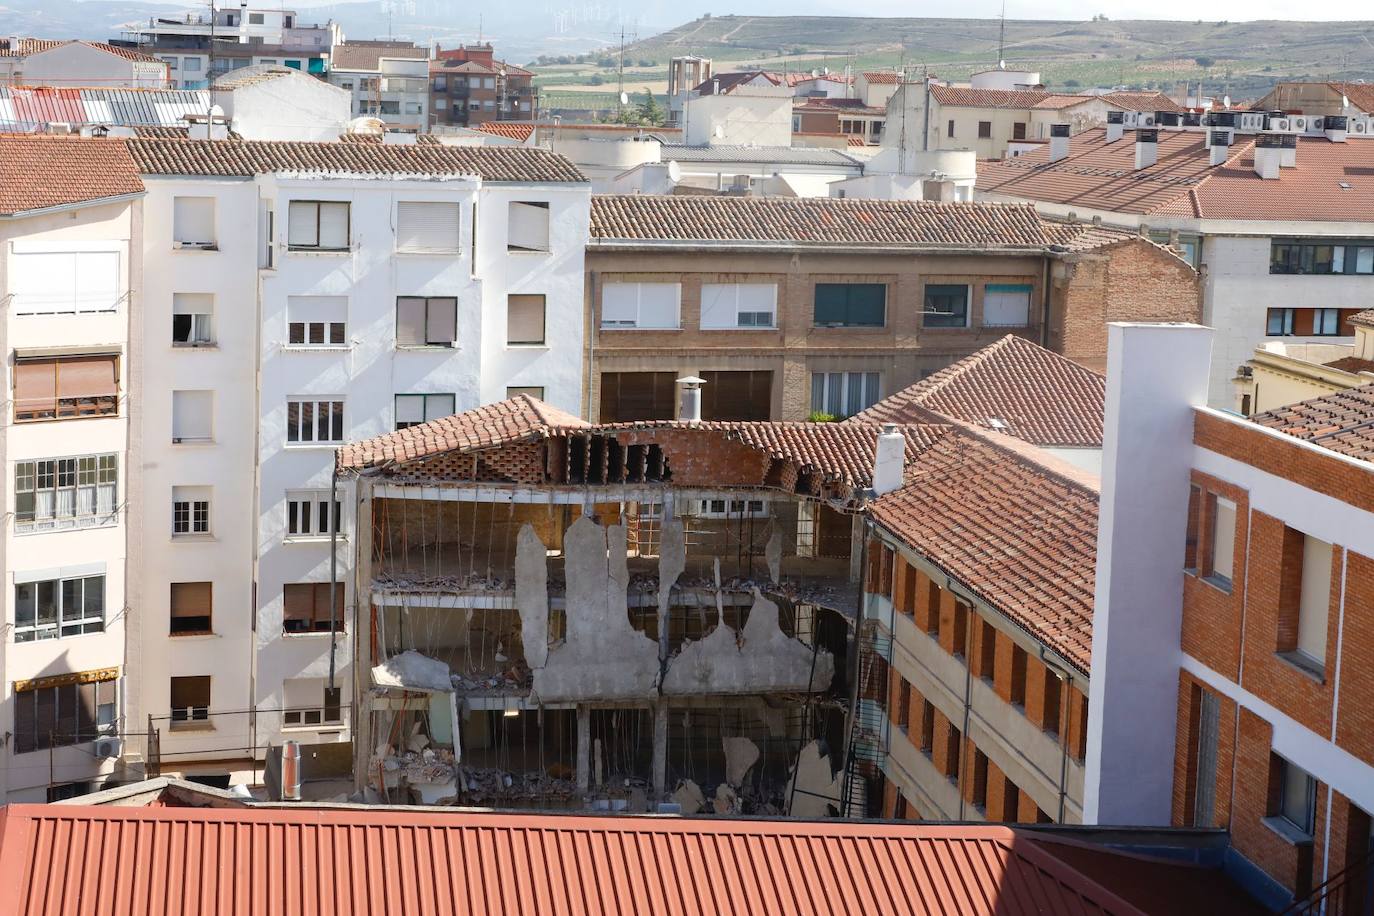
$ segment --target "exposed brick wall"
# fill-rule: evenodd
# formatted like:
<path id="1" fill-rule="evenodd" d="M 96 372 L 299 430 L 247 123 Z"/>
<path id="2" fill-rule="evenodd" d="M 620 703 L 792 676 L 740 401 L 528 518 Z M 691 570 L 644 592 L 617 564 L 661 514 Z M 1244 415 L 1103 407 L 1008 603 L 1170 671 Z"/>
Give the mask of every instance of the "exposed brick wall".
<path id="1" fill-rule="evenodd" d="M 1075 686 L 1068 690 L 1068 733 L 1067 738 L 1070 754 L 1075 759 L 1081 761 L 1085 759 L 1086 751 L 1088 716 L 1088 698 L 1079 687 Z"/>
<path id="2" fill-rule="evenodd" d="M 1237 706 L 1231 699 L 1213 692 L 1187 672 L 1180 671 L 1180 680 L 1175 745 L 1176 752 L 1173 791 L 1173 823 L 1177 826 L 1193 826 L 1196 782 L 1195 764 L 1200 698 L 1200 692 L 1214 693 L 1218 700 L 1217 770 L 1215 776 L 1215 798 L 1212 823 L 1203 826 L 1227 827 L 1230 822 L 1236 745 Z"/>
<path id="3" fill-rule="evenodd" d="M 1350 551 L 1347 563 L 1344 623 L 1343 627 L 1340 696 L 1336 729 L 1336 744 L 1370 765 L 1374 765 L 1374 560 Z"/>
<path id="4" fill-rule="evenodd" d="M 1282 559 L 1286 528 L 1282 521 L 1256 510 L 1251 515 L 1250 554 L 1247 572 L 1243 686 L 1318 734 L 1330 734 L 1333 692 L 1330 677 L 1334 669 L 1338 603 L 1330 600 L 1325 681 L 1320 680 L 1277 655 L 1280 642 L 1280 622 L 1283 597 Z M 1333 595 L 1339 587 L 1340 577 L 1338 568 L 1332 578 Z"/>
<path id="5" fill-rule="evenodd" d="M 996 641 L 995 657 L 994 690 L 1001 699 L 1010 703 L 1012 694 L 1011 683 L 1012 685 L 1013 657 L 1015 650 L 1014 644 L 1008 636 L 998 631 L 995 637 Z"/>
<path id="6" fill-rule="evenodd" d="M 1045 699 L 1047 678 L 1053 677 L 1044 664 L 1037 659 L 1027 660 L 1026 671 L 1025 702 L 1025 714 L 1030 721 L 1041 728 L 1045 728 Z"/>
<path id="7" fill-rule="evenodd" d="M 1199 558 L 1198 574 L 1185 575 L 1181 643 L 1185 652 L 1233 680 L 1239 680 L 1242 611 L 1244 604 L 1244 588 L 1247 559 L 1245 550 L 1249 512 L 1248 492 L 1211 476 L 1193 471 L 1192 482 L 1202 489 L 1195 526 L 1199 529 L 1198 552 L 1208 559 Z M 1199 577 L 1207 571 L 1213 535 L 1203 523 L 1208 492 L 1228 499 L 1236 503 L 1236 533 L 1234 549 L 1232 585 L 1229 593 L 1213 583 Z"/>
<path id="8" fill-rule="evenodd" d="M 1239 852 L 1277 881 L 1291 889 L 1300 886 L 1299 864 L 1310 860 L 1307 851 L 1285 839 L 1262 821 L 1272 810 L 1271 758 L 1272 728 L 1269 723 L 1243 706 L 1239 713 L 1239 726 L 1235 760 L 1235 785 L 1230 826 L 1233 844 Z M 1318 783 L 1316 801 L 1319 813 L 1325 806 L 1325 786 Z M 1304 877 L 1310 882 L 1313 877 L 1310 873 Z"/>
<path id="9" fill-rule="evenodd" d="M 1143 239 L 1132 239 L 1099 252 L 1072 256 L 1066 265 L 1067 278 L 1056 282 L 1051 324 L 1051 348 L 1093 369 L 1103 371 L 1106 361 L 1107 323 L 1117 321 L 1200 321 L 1202 313 L 1202 288 L 1200 276 L 1182 260 Z"/>

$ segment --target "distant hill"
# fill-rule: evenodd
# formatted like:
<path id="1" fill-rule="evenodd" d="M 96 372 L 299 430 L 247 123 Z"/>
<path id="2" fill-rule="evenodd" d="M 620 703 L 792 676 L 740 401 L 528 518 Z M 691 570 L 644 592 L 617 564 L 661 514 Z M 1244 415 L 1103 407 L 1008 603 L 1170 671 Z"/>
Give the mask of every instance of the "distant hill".
<path id="1" fill-rule="evenodd" d="M 1170 88 L 1181 81 L 1202 82 L 1208 94 L 1228 92 L 1235 98 L 1259 96 L 1281 78 L 1374 78 L 1374 22 L 1261 22 L 1089 21 L 1007 21 L 1005 26 L 1005 57 L 1009 65 L 1039 70 L 1050 87 L 1065 89 L 1114 86 Z M 626 84 L 635 87 L 657 75 L 672 55 L 693 53 L 717 59 L 717 70 L 742 64 L 797 71 L 823 67 L 864 69 L 902 65 L 925 66 L 941 78 L 966 78 L 970 72 L 997 65 L 1000 23 L 996 20 L 793 16 L 706 16 L 627 46 L 626 57 L 635 63 L 653 61 L 654 67 L 638 68 Z M 547 72 L 546 85 L 581 83 L 593 70 L 575 73 L 567 66 Z"/>

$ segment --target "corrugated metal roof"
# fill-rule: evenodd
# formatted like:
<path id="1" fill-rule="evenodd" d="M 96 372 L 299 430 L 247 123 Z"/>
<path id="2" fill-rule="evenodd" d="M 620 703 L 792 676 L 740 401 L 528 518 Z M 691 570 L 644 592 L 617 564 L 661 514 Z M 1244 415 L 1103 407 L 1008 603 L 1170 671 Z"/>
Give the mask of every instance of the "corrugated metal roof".
<path id="1" fill-rule="evenodd" d="M 1001 826 L 960 827 L 861 822 L 527 815 L 302 807 L 285 809 L 125 808 L 12 805 L 0 813 L 0 894 L 22 914 L 282 914 L 286 916 L 344 913 L 408 914 L 850 913 L 1069 914 L 1138 914 L 1140 910 L 1046 851 L 1032 836 Z"/>
<path id="2" fill-rule="evenodd" d="M 76 125 L 99 124 L 118 126 L 180 126 L 184 114 L 205 112 L 210 103 L 209 92 L 204 90 L 120 89 L 40 87 L 0 87 L 0 131 L 30 132 L 52 123 L 66 123 Z"/>

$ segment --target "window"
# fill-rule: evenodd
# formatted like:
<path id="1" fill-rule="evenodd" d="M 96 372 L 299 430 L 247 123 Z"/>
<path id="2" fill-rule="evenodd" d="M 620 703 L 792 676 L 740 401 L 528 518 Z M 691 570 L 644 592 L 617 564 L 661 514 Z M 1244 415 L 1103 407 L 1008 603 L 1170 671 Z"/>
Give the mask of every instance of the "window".
<path id="1" fill-rule="evenodd" d="M 991 138 L 992 133 L 991 129 L 992 125 L 990 121 L 979 121 L 978 123 L 977 134 L 978 138 L 983 139 Z"/>
<path id="2" fill-rule="evenodd" d="M 512 346 L 531 345 L 543 345 L 545 341 L 545 318 L 546 312 L 545 295 L 508 295 L 508 308 L 507 343 Z"/>
<path id="3" fill-rule="evenodd" d="M 169 69 L 174 70 L 178 68 L 178 58 L 171 56 L 158 58 L 161 60 L 167 65 Z"/>
<path id="4" fill-rule="evenodd" d="M 1014 705 L 1025 707 L 1028 657 L 1026 650 L 1019 645 L 1013 644 L 1012 657 L 1012 668 L 1009 688 L 1010 702 Z"/>
<path id="5" fill-rule="evenodd" d="M 397 394 L 395 398 L 395 429 L 400 430 L 443 417 L 452 416 L 455 412 L 455 394 Z"/>
<path id="6" fill-rule="evenodd" d="M 1276 239 L 1271 244 L 1270 274 L 1374 274 L 1374 244 L 1368 240 L 1350 241 L 1309 241 Z"/>
<path id="7" fill-rule="evenodd" d="M 329 599 L 331 587 L 330 583 L 291 583 L 283 586 L 283 630 L 295 634 L 330 631 Z M 340 581 L 335 590 L 335 630 L 341 633 L 344 628 L 344 585 Z"/>
<path id="8" fill-rule="evenodd" d="M 457 253 L 460 249 L 460 205 L 456 202 L 436 202 L 402 201 L 397 204 L 397 225 L 396 246 L 398 251 L 420 253 Z"/>
<path id="9" fill-rule="evenodd" d="M 1025 122 L 1015 122 L 1013 125 L 1013 140 L 1023 140 L 1026 138 L 1027 126 Z"/>
<path id="10" fill-rule="evenodd" d="M 287 443 L 342 443 L 344 438 L 344 402 L 339 400 L 289 399 L 287 403 Z"/>
<path id="11" fill-rule="evenodd" d="M 211 676 L 182 676 L 170 678 L 171 721 L 171 729 L 202 727 L 208 724 L 211 695 Z"/>
<path id="12" fill-rule="evenodd" d="M 340 688 L 327 688 L 325 679 L 315 678 L 286 679 L 283 683 L 284 706 L 282 716 L 283 727 L 296 728 L 342 724 Z"/>
<path id="13" fill-rule="evenodd" d="M 174 247 L 182 249 L 215 249 L 215 200 L 210 197 L 179 197 L 174 197 L 173 230 Z"/>
<path id="14" fill-rule="evenodd" d="M 172 582 L 170 586 L 170 612 L 169 633 L 173 636 L 193 634 L 207 634 L 212 632 L 212 582 Z"/>
<path id="15" fill-rule="evenodd" d="M 183 62 L 183 69 L 187 71 L 198 72 L 202 70 L 202 62 L 201 58 L 193 57 L 186 57 Z"/>
<path id="16" fill-rule="evenodd" d="M 1270 776 L 1271 780 L 1271 816 L 1276 815 L 1283 818 L 1299 832 L 1310 836 L 1314 828 L 1316 791 L 1314 777 L 1304 770 L 1276 754 L 1271 754 Z"/>
<path id="17" fill-rule="evenodd" d="M 550 208 L 548 202 L 533 202 L 511 201 L 508 208 L 507 247 L 509 251 L 549 252 L 550 248 Z"/>
<path id="18" fill-rule="evenodd" d="M 398 347 L 438 346 L 451 347 L 456 343 L 456 318 L 457 300 L 453 297 L 398 297 L 396 339 Z"/>
<path id="19" fill-rule="evenodd" d="M 961 731 L 950 721 L 945 736 L 944 775 L 957 784 L 960 774 L 962 739 Z"/>
<path id="20" fill-rule="evenodd" d="M 765 499 L 736 499 L 711 498 L 699 500 L 697 514 L 701 518 L 729 519 L 752 518 L 765 518 L 769 516 L 768 503 Z"/>
<path id="21" fill-rule="evenodd" d="M 1350 336 L 1354 331 L 1347 323 L 1349 317 L 1354 314 L 1354 310 L 1327 308 L 1270 308 L 1267 313 L 1266 336 Z"/>
<path id="22" fill-rule="evenodd" d="M 254 24 L 259 25 L 264 24 L 264 13 L 249 13 L 248 15 L 248 20 L 249 24 Z"/>
<path id="23" fill-rule="evenodd" d="M 117 522 L 117 455 L 105 454 L 17 462 L 15 466 L 15 530 L 20 533 L 103 526 Z"/>
<path id="24" fill-rule="evenodd" d="M 13 251 L 10 260 L 10 307 L 15 315 L 54 315 L 114 312 L 124 295 L 121 279 L 121 252 L 112 250 L 83 252 L 63 251 Z"/>
<path id="25" fill-rule="evenodd" d="M 531 397 L 540 400 L 544 400 L 545 396 L 545 388 L 542 386 L 515 386 L 506 388 L 506 398 L 511 398 L 523 395 Z"/>
<path id="26" fill-rule="evenodd" d="M 340 503 L 334 500 L 332 514 L 330 510 L 329 490 L 288 491 L 286 498 L 287 510 L 287 538 L 325 537 L 339 531 Z"/>
<path id="27" fill-rule="evenodd" d="M 1234 573 L 1234 545 L 1236 533 L 1236 506 L 1234 502 L 1212 494 L 1208 494 L 1207 501 L 1209 522 L 1208 529 L 1211 541 L 1208 573 L 1206 577 L 1226 590 L 1230 589 Z"/>
<path id="28" fill-rule="evenodd" d="M 14 368 L 14 406 L 16 422 L 118 415 L 118 357 L 114 355 L 41 358 L 16 357 Z"/>
<path id="29" fill-rule="evenodd" d="M 895 724 L 905 730 L 909 727 L 911 696 L 911 685 L 906 679 L 899 676 L 899 690 L 897 700 L 897 707 L 895 711 Z"/>
<path id="30" fill-rule="evenodd" d="M 15 610 L 14 642 L 19 643 L 104 632 L 105 576 L 101 574 L 26 581 L 20 581 L 23 575 L 17 575 L 14 588 Z"/>
<path id="31" fill-rule="evenodd" d="M 348 307 L 347 297 L 291 296 L 287 301 L 288 344 L 300 346 L 328 346 L 335 347 L 347 345 L 346 327 Z"/>
<path id="32" fill-rule="evenodd" d="M 929 328 L 964 328 L 969 326 L 969 286 L 964 284 L 928 284 L 925 288 L 923 326 Z"/>
<path id="33" fill-rule="evenodd" d="M 886 285 L 879 283 L 816 283 L 814 295 L 814 324 L 818 327 L 882 327 L 885 322 L 885 307 Z"/>
<path id="34" fill-rule="evenodd" d="M 289 203 L 288 218 L 288 249 L 297 250 L 344 251 L 349 248 L 350 228 L 350 204 L 343 201 L 312 201 L 294 200 Z"/>
<path id="35" fill-rule="evenodd" d="M 1279 611 L 1277 651 L 1290 661 L 1305 669 L 1319 674 L 1325 666 L 1333 549 L 1331 544 L 1292 528 L 1284 529 L 1279 576 Z"/>
<path id="36" fill-rule="evenodd" d="M 1025 327 L 1029 325 L 1029 315 L 1032 286 L 1028 284 L 986 284 L 984 290 L 983 319 L 982 324 L 986 327 Z"/>
<path id="37" fill-rule="evenodd" d="M 971 800 L 974 806 L 981 811 L 986 809 L 988 770 L 989 759 L 986 754 L 980 750 L 975 749 L 973 763 L 973 780 Z"/>
<path id="38" fill-rule="evenodd" d="M 606 283 L 602 285 L 601 308 L 601 328 L 606 329 L 676 329 L 680 327 L 680 303 L 681 289 L 679 283 Z"/>
<path id="39" fill-rule="evenodd" d="M 811 410 L 838 418 L 849 417 L 871 406 L 879 400 L 879 372 L 814 372 L 811 377 L 812 381 Z"/>
<path id="40" fill-rule="evenodd" d="M 701 292 L 701 310 L 700 327 L 704 329 L 745 329 L 774 328 L 776 324 L 776 306 L 777 286 L 771 284 L 703 284 Z"/>
<path id="41" fill-rule="evenodd" d="M 951 118 L 947 123 L 947 138 L 955 138 L 955 121 Z"/>
<path id="42" fill-rule="evenodd" d="M 212 343 L 213 339 L 212 323 L 214 294 L 202 293 L 173 293 L 172 340 L 173 346 L 189 347 L 206 346 Z"/>
<path id="43" fill-rule="evenodd" d="M 44 678 L 26 683 L 16 683 L 14 695 L 14 753 L 21 753 L 88 742 L 114 731 L 117 717 L 116 680 L 93 672 L 84 672 Z"/>
<path id="44" fill-rule="evenodd" d="M 434 100 L 434 109 L 437 111 L 442 111 L 447 109 L 447 99 L 441 97 Z M 441 89 L 437 91 L 442 91 Z"/>
<path id="45" fill-rule="evenodd" d="M 172 533 L 174 537 L 180 536 L 205 535 L 210 533 L 209 515 L 211 487 L 175 486 L 172 491 Z"/>
<path id="46" fill-rule="evenodd" d="M 299 70 L 303 68 L 300 59 L 285 59 L 282 65 L 288 68 Z"/>
<path id="47" fill-rule="evenodd" d="M 179 443 L 211 441 L 213 437 L 213 390 L 182 390 L 173 392 L 172 439 L 173 443 Z"/>

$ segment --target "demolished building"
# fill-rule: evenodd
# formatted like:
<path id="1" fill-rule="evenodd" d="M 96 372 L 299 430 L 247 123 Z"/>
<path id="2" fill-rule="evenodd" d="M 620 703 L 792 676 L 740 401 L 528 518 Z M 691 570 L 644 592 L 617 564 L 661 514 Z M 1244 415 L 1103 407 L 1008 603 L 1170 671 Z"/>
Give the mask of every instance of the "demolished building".
<path id="1" fill-rule="evenodd" d="M 676 421 L 592 424 L 525 395 L 345 446 L 338 453 L 339 484 L 352 494 L 358 521 L 350 572 L 359 610 L 351 672 L 370 681 L 355 684 L 355 776 L 382 799 L 518 807 L 785 813 L 794 806 L 819 814 L 840 807 L 834 775 L 847 733 L 849 662 L 863 561 L 858 517 L 872 490 L 879 425 Z M 914 426 L 888 438 L 899 483 L 903 464 L 948 429 Z M 435 662 L 448 670 L 448 685 L 432 680 Z"/>

